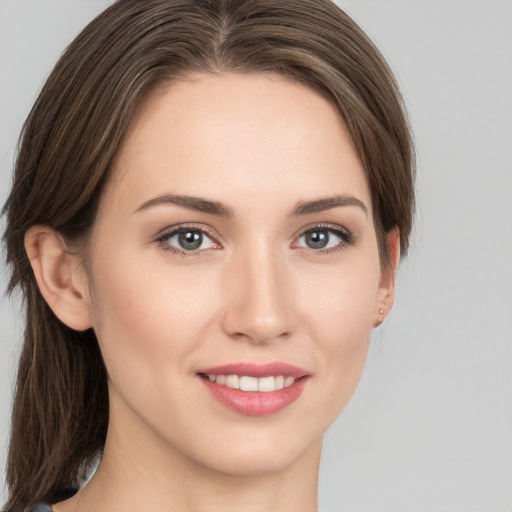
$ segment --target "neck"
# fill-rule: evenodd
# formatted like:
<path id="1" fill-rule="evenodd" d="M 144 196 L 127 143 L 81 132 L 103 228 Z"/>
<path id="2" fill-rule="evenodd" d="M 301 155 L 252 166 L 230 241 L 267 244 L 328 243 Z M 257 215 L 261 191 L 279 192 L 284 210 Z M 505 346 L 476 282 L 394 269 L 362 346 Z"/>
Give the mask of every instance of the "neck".
<path id="1" fill-rule="evenodd" d="M 235 474 L 207 466 L 178 450 L 153 432 L 149 434 L 136 420 L 127 422 L 125 417 L 122 423 L 123 428 L 117 428 L 112 416 L 102 460 L 93 478 L 75 497 L 54 507 L 55 512 L 83 512 L 91 510 L 98 512 L 139 512 L 143 510 L 154 512 L 219 512 L 281 512 L 286 509 L 298 512 L 317 512 L 317 488 L 321 443 L 320 439 L 289 465 L 248 474 Z"/>

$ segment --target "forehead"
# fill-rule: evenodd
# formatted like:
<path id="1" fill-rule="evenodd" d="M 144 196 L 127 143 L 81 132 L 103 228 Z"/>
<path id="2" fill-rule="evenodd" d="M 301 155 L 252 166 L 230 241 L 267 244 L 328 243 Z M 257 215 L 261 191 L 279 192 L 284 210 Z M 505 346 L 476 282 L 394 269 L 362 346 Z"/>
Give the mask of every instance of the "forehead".
<path id="1" fill-rule="evenodd" d="M 300 196 L 320 196 L 349 193 L 358 195 L 370 207 L 367 182 L 349 134 L 336 109 L 325 99 L 305 86 L 274 75 L 208 75 L 196 74 L 158 90 L 140 107 L 126 134 L 117 156 L 107 193 L 114 196 L 122 196 L 123 203 L 141 201 L 156 193 L 191 194 L 224 201 L 228 188 L 234 202 L 237 195 L 251 197 L 260 192 L 269 201 L 277 195 L 284 202 L 289 195 L 291 201 L 308 199 Z"/>

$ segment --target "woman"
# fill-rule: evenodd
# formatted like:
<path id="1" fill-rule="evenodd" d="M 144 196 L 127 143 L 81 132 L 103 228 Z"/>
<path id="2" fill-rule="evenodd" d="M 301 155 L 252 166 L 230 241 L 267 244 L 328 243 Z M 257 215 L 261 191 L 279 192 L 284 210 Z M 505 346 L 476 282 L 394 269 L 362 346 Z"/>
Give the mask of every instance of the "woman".
<path id="1" fill-rule="evenodd" d="M 12 268 L 11 290 L 20 287 L 26 297 L 27 323 L 17 382 L 8 465 L 9 511 L 54 507 L 54 512 L 117 510 L 317 510 L 316 489 L 322 435 L 347 403 L 361 375 L 372 329 L 381 324 L 393 305 L 395 274 L 399 259 L 407 250 L 413 210 L 413 154 L 409 131 L 396 84 L 382 57 L 361 30 L 331 2 L 314 0 L 151 0 L 119 0 L 89 25 L 68 48 L 47 81 L 25 125 L 13 189 L 5 207 L 7 256 Z M 75 488 L 101 454 L 101 462 L 89 483 L 75 494 Z"/>

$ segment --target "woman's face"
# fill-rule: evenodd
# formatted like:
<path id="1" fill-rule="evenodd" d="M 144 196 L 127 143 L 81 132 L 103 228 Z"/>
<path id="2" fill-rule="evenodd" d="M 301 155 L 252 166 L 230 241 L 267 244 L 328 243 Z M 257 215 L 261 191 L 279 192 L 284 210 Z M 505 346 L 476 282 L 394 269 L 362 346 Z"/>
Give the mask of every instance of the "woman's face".
<path id="1" fill-rule="evenodd" d="M 274 76 L 228 74 L 219 76 L 196 75 L 174 84 L 150 98 L 136 116 L 120 150 L 100 204 L 97 220 L 91 237 L 88 274 L 93 323 L 110 377 L 111 428 L 119 442 L 154 460 L 170 453 L 226 473 L 264 473 L 286 468 L 310 450 L 319 448 L 321 436 L 347 403 L 361 375 L 372 328 L 378 318 L 388 280 L 381 272 L 368 183 L 347 131 L 334 108 L 326 100 L 305 87 Z"/>

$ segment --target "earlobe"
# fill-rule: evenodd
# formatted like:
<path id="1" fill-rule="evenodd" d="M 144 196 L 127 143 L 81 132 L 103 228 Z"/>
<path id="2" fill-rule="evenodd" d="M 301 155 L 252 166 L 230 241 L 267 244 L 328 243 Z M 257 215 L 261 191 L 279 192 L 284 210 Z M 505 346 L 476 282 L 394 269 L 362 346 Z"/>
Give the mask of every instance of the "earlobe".
<path id="1" fill-rule="evenodd" d="M 400 233 L 398 227 L 394 227 L 387 235 L 387 244 L 389 259 L 388 265 L 382 269 L 381 276 L 376 304 L 374 327 L 380 326 L 391 310 L 393 306 L 395 295 L 395 283 L 400 257 Z"/>
<path id="2" fill-rule="evenodd" d="M 86 298 L 86 284 L 85 279 L 79 277 L 83 274 L 78 256 L 72 254 L 67 250 L 60 234 L 46 226 L 32 226 L 25 235 L 25 249 L 29 259 L 41 294 L 57 317 L 70 328 L 80 331 L 86 330 L 92 326 L 92 321 L 89 302 Z"/>

